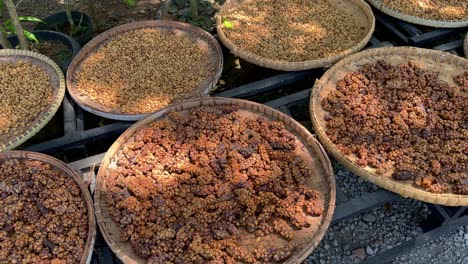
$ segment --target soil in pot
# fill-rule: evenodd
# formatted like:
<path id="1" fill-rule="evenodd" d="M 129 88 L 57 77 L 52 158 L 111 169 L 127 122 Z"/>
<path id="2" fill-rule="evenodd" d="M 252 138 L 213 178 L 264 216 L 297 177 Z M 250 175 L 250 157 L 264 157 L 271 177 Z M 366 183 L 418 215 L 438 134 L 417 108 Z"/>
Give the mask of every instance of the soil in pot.
<path id="1" fill-rule="evenodd" d="M 69 22 L 61 24 L 57 24 L 50 28 L 49 29 L 56 31 L 61 32 L 70 36 L 74 38 L 82 45 L 89 41 L 92 36 L 88 37 L 86 35 L 89 29 L 89 25 L 84 24 L 80 25 L 79 26 L 75 25 L 76 29 L 74 30 L 73 31 L 69 23 L 67 23 Z"/>
<path id="2" fill-rule="evenodd" d="M 215 13 L 220 9 L 220 3 L 225 1 L 213 0 L 197 0 L 198 17 L 193 17 L 192 12 L 190 6 L 190 0 L 168 0 L 161 6 L 161 10 L 159 11 L 158 16 L 160 16 L 164 19 L 175 20 L 192 24 L 201 28 L 209 32 L 214 32 L 216 22 L 214 18 Z"/>
<path id="3" fill-rule="evenodd" d="M 30 48 L 31 51 L 37 52 L 46 56 L 52 59 L 52 60 L 58 64 L 60 64 L 65 61 L 70 60 L 72 59 L 72 55 L 73 55 L 72 51 L 68 48 L 69 47 L 60 41 L 42 41 L 38 43 L 31 43 Z"/>

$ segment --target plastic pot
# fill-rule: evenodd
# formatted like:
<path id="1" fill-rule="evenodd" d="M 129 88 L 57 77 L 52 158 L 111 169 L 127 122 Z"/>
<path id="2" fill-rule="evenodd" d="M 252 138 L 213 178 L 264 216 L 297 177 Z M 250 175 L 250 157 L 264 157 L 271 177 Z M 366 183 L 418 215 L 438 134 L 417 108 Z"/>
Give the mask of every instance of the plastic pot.
<path id="1" fill-rule="evenodd" d="M 78 11 L 72 11 L 71 14 L 76 27 L 78 24 L 84 30 L 78 34 L 75 38 L 80 45 L 83 46 L 92 39 L 93 35 L 93 25 L 91 17 L 85 13 Z M 66 34 L 70 32 L 64 32 L 66 27 L 69 25 L 65 10 L 61 12 L 57 13 L 43 19 L 45 23 L 41 23 L 37 24 L 34 30 L 48 30 L 59 31 Z"/>
<path id="2" fill-rule="evenodd" d="M 81 48 L 77 41 L 69 36 L 59 32 L 54 31 L 42 30 L 36 30 L 32 32 L 40 42 L 57 41 L 61 42 L 67 46 L 72 53 L 71 58 L 66 60 L 60 61 L 55 61 L 60 67 L 65 74 L 67 69 L 73 58 L 77 55 Z M 19 43 L 18 39 L 16 35 L 12 35 L 7 38 L 13 47 L 16 47 Z"/>

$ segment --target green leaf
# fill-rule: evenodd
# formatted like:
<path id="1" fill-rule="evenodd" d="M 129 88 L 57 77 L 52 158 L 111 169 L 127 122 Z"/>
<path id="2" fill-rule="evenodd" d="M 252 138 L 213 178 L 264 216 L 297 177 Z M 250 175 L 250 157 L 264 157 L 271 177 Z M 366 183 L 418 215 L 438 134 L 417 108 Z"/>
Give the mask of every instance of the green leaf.
<path id="1" fill-rule="evenodd" d="M 223 18 L 223 21 L 222 22 L 225 27 L 229 29 L 232 29 L 234 26 L 235 25 L 226 18 Z"/>
<path id="2" fill-rule="evenodd" d="M 8 33 L 6 34 L 16 34 L 16 30 L 13 25 L 11 19 L 7 19 L 6 21 L 5 19 L 5 22 L 3 26 L 4 30 Z"/>
<path id="3" fill-rule="evenodd" d="M 124 0 L 124 2 L 126 5 L 130 7 L 134 7 L 136 4 L 136 0 Z"/>
<path id="4" fill-rule="evenodd" d="M 179 9 L 180 8 L 185 7 L 188 2 L 187 0 L 176 0 L 175 2 Z"/>
<path id="5" fill-rule="evenodd" d="M 39 42 L 35 35 L 31 32 L 26 30 L 23 30 L 23 32 L 25 36 L 28 40 L 33 41 L 37 43 Z"/>
<path id="6" fill-rule="evenodd" d="M 186 8 L 182 9 L 178 11 L 178 15 L 181 16 L 191 17 L 191 12 L 189 8 Z"/>
<path id="7" fill-rule="evenodd" d="M 2 14 L 4 10 L 4 1 L 2 0 L 0 0 L 0 14 Z"/>
<path id="8" fill-rule="evenodd" d="M 168 10 L 168 12 L 172 13 L 176 13 L 178 12 L 178 8 L 176 4 L 170 4 Z"/>
<path id="9" fill-rule="evenodd" d="M 26 21 L 33 22 L 44 23 L 45 25 L 45 22 L 40 19 L 36 17 L 30 16 L 21 16 L 17 18 L 21 21 Z"/>

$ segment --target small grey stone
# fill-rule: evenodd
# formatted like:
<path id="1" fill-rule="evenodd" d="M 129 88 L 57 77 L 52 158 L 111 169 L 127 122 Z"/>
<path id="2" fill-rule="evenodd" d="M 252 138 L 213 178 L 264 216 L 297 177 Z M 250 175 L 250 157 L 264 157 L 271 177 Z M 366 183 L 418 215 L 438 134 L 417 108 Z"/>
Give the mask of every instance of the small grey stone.
<path id="1" fill-rule="evenodd" d="M 366 229 L 368 228 L 368 226 L 365 222 L 361 221 L 359 221 L 358 225 L 363 228 Z"/>
<path id="2" fill-rule="evenodd" d="M 393 223 L 394 222 L 397 220 L 396 216 L 391 216 L 390 219 Z"/>
<path id="3" fill-rule="evenodd" d="M 468 240 L 468 233 L 465 233 L 464 235 L 464 239 L 467 240 Z"/>
<path id="4" fill-rule="evenodd" d="M 372 255 L 376 252 L 373 251 L 375 250 L 373 249 L 369 246 L 367 246 L 366 248 L 366 252 L 368 255 Z"/>
<path id="5" fill-rule="evenodd" d="M 321 259 L 319 260 L 320 264 L 324 264 L 327 262 L 323 259 Z"/>
<path id="6" fill-rule="evenodd" d="M 350 249 L 350 245 L 349 244 L 345 244 L 344 243 L 343 248 L 344 251 L 348 251 Z"/>
<path id="7" fill-rule="evenodd" d="M 324 248 L 325 250 L 329 250 L 330 249 L 330 245 L 327 243 L 325 243 Z"/>
<path id="8" fill-rule="evenodd" d="M 362 216 L 362 220 L 367 223 L 372 223 L 376 221 L 376 217 L 374 215 L 367 213 L 366 213 Z"/>

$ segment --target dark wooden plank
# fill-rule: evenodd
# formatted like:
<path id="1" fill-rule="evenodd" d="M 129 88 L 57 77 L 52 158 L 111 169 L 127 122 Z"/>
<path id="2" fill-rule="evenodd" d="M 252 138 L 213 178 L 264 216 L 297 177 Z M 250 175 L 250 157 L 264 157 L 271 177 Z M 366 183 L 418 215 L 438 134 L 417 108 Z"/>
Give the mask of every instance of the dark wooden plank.
<path id="1" fill-rule="evenodd" d="M 379 14 L 377 14 L 375 15 L 377 22 L 378 22 L 382 24 L 389 32 L 390 34 L 386 35 L 390 37 L 390 38 L 394 38 L 395 36 L 407 45 L 409 43 L 409 39 L 406 35 L 396 28 L 395 24 L 394 24 L 388 19 L 383 15 Z"/>
<path id="2" fill-rule="evenodd" d="M 441 236 L 446 235 L 455 231 L 460 227 L 468 224 L 468 215 L 451 221 L 446 224 L 418 236 L 415 239 L 411 240 L 391 249 L 385 251 L 372 257 L 368 258 L 361 263 L 370 264 L 375 264 L 388 263 L 392 261 L 397 257 L 406 253 L 414 249 L 440 237 Z"/>
<path id="3" fill-rule="evenodd" d="M 307 89 L 299 92 L 282 97 L 265 103 L 265 105 L 275 108 L 277 108 L 302 100 L 309 100 L 311 91 L 311 89 Z"/>
<path id="4" fill-rule="evenodd" d="M 440 40 L 444 39 L 450 35 L 456 32 L 456 29 L 436 29 L 438 30 L 431 31 L 426 33 L 411 37 L 410 38 L 411 43 L 417 46 L 421 46 Z"/>
<path id="5" fill-rule="evenodd" d="M 63 137 L 55 139 L 34 145 L 28 147 L 24 149 L 24 150 L 48 153 L 60 152 L 68 148 L 68 147 L 76 145 L 78 143 L 85 143 L 93 140 L 97 140 L 108 137 L 120 134 L 133 124 L 129 122 L 120 122 L 84 131 L 80 131 L 68 134 Z"/>
<path id="6" fill-rule="evenodd" d="M 79 171 L 84 169 L 89 168 L 93 166 L 99 166 L 104 157 L 106 153 L 102 153 L 83 159 L 73 162 L 67 164 L 74 169 Z"/>
<path id="7" fill-rule="evenodd" d="M 72 100 L 69 98 L 68 93 L 64 96 L 63 102 L 62 100 L 63 117 L 64 133 L 67 134 L 73 133 L 75 132 L 77 128 L 76 117 L 75 109 L 73 107 Z"/>
<path id="8" fill-rule="evenodd" d="M 292 117 L 292 115 L 288 108 L 286 106 L 282 106 L 277 109 L 287 115 Z"/>
<path id="9" fill-rule="evenodd" d="M 350 199 L 343 203 L 338 204 L 336 207 L 334 215 L 333 214 L 332 224 L 345 220 L 362 212 L 367 211 L 378 206 L 383 204 L 387 202 L 401 200 L 401 196 L 398 195 L 385 190 L 378 190 L 367 195 L 356 198 Z"/>
<path id="10" fill-rule="evenodd" d="M 399 26 L 411 36 L 416 36 L 422 34 L 423 32 L 417 28 L 417 27 L 410 23 L 398 19 L 394 22 Z"/>
<path id="11" fill-rule="evenodd" d="M 259 81 L 255 82 L 235 88 L 229 90 L 214 94 L 215 96 L 237 98 L 243 98 L 256 95 L 271 90 L 306 79 L 311 73 L 310 71 L 301 71 L 297 72 L 292 72 L 278 75 Z"/>
<path id="12" fill-rule="evenodd" d="M 336 204 L 340 204 L 348 200 L 349 200 L 345 194 L 338 188 L 336 190 Z"/>
<path id="13" fill-rule="evenodd" d="M 463 46 L 463 40 L 461 39 L 459 40 L 454 41 L 439 45 L 433 48 L 433 49 L 437 50 L 446 51 L 455 49 L 459 48 Z"/>

